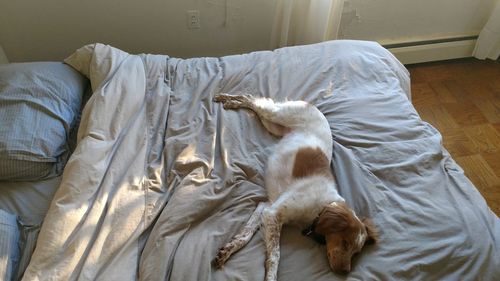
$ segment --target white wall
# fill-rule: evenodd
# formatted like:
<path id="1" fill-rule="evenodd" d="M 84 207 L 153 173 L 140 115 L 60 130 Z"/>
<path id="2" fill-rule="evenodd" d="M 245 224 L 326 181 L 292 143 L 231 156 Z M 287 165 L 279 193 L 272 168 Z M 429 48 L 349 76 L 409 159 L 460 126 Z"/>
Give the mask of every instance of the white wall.
<path id="1" fill-rule="evenodd" d="M 95 42 L 107 43 L 132 53 L 160 53 L 178 57 L 215 56 L 268 49 L 274 12 L 274 0 L 79 0 L 24 0 L 20 1 L 0 0 L 0 41 L 10 61 L 53 60 L 61 60 L 83 45 Z M 341 38 L 372 40 L 381 42 L 382 44 L 470 35 L 477 35 L 486 21 L 496 0 L 347 0 L 341 24 Z M 187 30 L 185 10 L 199 9 L 201 17 L 201 28 L 196 30 Z"/>
<path id="2" fill-rule="evenodd" d="M 354 39 L 375 40 L 382 44 L 398 43 L 477 35 L 487 21 L 497 0 L 346 0 L 341 25 L 341 37 Z"/>
<path id="3" fill-rule="evenodd" d="M 0 64 L 7 64 L 9 63 L 8 59 L 5 54 L 1 45 L 0 46 Z"/>
<path id="4" fill-rule="evenodd" d="M 202 56 L 213 56 L 251 51 L 268 48 L 274 9 L 273 1 L 265 0 L 149 0 L 30 0 L 14 1 L 0 0 L 0 42 L 11 62 L 38 60 L 61 60 L 78 48 L 88 43 L 99 42 L 109 44 L 132 53 L 160 53 L 179 57 Z M 186 10 L 200 10 L 201 29 L 187 30 Z"/>

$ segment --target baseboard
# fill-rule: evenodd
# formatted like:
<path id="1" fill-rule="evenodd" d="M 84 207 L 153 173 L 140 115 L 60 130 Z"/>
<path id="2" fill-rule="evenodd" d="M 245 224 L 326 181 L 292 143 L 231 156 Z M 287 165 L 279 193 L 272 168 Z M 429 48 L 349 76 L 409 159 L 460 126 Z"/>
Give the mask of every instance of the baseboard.
<path id="1" fill-rule="evenodd" d="M 419 42 L 414 42 L 399 44 L 393 44 L 384 46 L 400 60 L 404 64 L 410 64 L 445 60 L 461 58 L 471 57 L 476 43 L 476 39 L 469 37 L 462 40 L 448 40 L 445 42 L 438 40 Z"/>

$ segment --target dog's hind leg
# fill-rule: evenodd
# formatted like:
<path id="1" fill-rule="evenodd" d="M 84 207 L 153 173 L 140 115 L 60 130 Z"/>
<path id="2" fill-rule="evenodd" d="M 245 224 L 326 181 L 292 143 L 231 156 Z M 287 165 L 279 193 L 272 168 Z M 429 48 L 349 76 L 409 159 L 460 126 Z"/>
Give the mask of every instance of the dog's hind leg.
<path id="1" fill-rule="evenodd" d="M 285 126 L 277 124 L 278 123 L 273 123 L 265 119 L 260 118 L 261 122 L 267 130 L 268 131 L 272 134 L 278 137 L 281 137 L 291 131 L 291 129 Z"/>
<path id="2" fill-rule="evenodd" d="M 233 253 L 237 252 L 239 250 L 249 242 L 255 233 L 259 228 L 261 224 L 261 214 L 268 204 L 265 202 L 261 202 L 257 207 L 244 227 L 240 230 L 238 234 L 233 237 L 231 241 L 221 248 L 219 250 L 215 258 L 213 259 L 212 264 L 215 268 L 221 268 Z"/>
<path id="3" fill-rule="evenodd" d="M 272 133 L 276 135 L 281 136 L 293 129 L 300 128 L 312 128 L 312 131 L 322 130 L 329 134 L 330 130 L 323 114 L 315 107 L 303 101 L 297 101 L 275 102 L 273 100 L 265 98 L 257 98 L 247 95 L 239 95 L 219 94 L 214 97 L 214 101 L 223 103 L 225 109 L 247 108 L 255 112 L 262 121 L 265 127 Z"/>
<path id="4" fill-rule="evenodd" d="M 255 99 L 252 97 L 244 95 L 235 95 L 222 94 L 214 96 L 214 101 L 223 103 L 224 109 L 232 109 L 245 108 L 253 110 L 254 104 Z M 272 122 L 263 117 L 264 116 L 259 115 L 259 118 L 266 129 L 272 134 L 278 137 L 282 137 L 283 136 L 290 131 L 290 128 L 280 124 Z"/>

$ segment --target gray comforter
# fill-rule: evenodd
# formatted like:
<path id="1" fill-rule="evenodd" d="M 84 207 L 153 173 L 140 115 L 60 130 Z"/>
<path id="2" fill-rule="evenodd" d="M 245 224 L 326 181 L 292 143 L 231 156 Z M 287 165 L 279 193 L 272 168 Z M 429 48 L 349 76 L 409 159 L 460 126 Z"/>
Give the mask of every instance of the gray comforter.
<path id="1" fill-rule="evenodd" d="M 247 111 L 225 111 L 211 100 L 216 93 L 245 93 L 281 100 L 305 100 L 317 106 L 329 120 L 334 141 L 332 168 L 337 178 L 341 195 L 363 216 L 372 218 L 380 232 L 380 242 L 365 249 L 353 262 L 353 271 L 348 275 L 335 275 L 329 268 L 324 247 L 301 235 L 299 229 L 285 227 L 283 231 L 279 280 L 498 280 L 500 273 L 500 221 L 487 206 L 485 201 L 443 147 L 441 135 L 431 126 L 421 120 L 411 104 L 408 72 L 390 53 L 375 43 L 356 41 L 334 41 L 325 43 L 219 58 L 178 59 L 157 55 L 131 55 L 112 47 L 99 44 L 84 46 L 65 61 L 90 78 L 94 94 L 84 110 L 76 150 L 67 164 L 61 184 L 52 202 L 24 280 L 263 280 L 265 251 L 261 234 L 257 234 L 246 247 L 232 257 L 222 270 L 216 271 L 209 265 L 216 252 L 246 221 L 259 201 L 264 200 L 263 175 L 266 159 L 277 139 L 267 133 L 253 114 Z"/>

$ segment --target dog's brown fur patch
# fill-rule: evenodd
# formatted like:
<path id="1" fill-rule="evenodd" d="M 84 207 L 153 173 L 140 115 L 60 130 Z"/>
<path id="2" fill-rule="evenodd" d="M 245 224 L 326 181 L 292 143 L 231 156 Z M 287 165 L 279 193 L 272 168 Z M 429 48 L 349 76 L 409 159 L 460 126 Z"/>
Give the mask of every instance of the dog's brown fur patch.
<path id="1" fill-rule="evenodd" d="M 330 169 L 329 162 L 327 157 L 320 148 L 307 147 L 299 149 L 295 157 L 293 169 L 292 176 L 296 178 L 300 178 L 309 176 L 314 175 L 327 175 L 332 176 Z"/>

